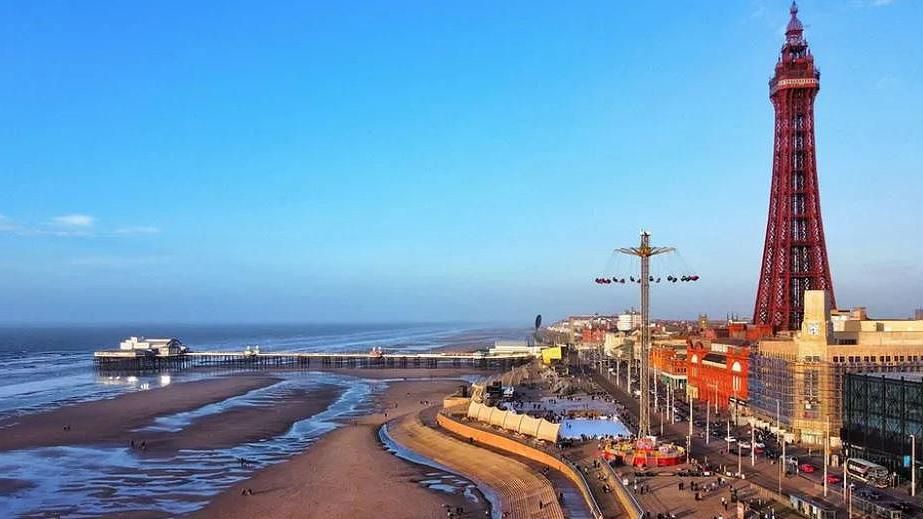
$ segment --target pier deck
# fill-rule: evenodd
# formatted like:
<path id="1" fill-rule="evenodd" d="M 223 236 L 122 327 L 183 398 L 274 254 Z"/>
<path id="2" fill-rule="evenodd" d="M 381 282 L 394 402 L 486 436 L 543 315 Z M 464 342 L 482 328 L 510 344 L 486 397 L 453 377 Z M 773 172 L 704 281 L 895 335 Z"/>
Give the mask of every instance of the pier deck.
<path id="1" fill-rule="evenodd" d="M 189 352 L 172 355 L 140 355 L 133 351 L 112 350 L 94 352 L 94 362 L 98 370 L 139 371 L 203 367 L 256 368 L 286 367 L 307 369 L 314 368 L 473 368 L 496 370 L 506 370 L 531 361 L 535 356 L 528 354 L 510 354 L 488 355 L 440 353 L 386 353 L 382 354 L 354 353 L 294 352 Z"/>

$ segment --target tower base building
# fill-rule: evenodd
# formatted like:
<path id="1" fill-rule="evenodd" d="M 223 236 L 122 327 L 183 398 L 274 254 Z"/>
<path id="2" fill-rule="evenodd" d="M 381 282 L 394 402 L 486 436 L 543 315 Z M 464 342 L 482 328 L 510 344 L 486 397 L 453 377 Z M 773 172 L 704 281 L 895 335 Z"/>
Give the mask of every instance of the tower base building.
<path id="1" fill-rule="evenodd" d="M 808 290 L 804 296 L 804 317 L 800 331 L 761 340 L 751 353 L 748 376 L 749 394 L 748 407 L 758 424 L 774 429 L 778 427 L 801 443 L 822 445 L 828 430 L 833 447 L 839 445 L 844 418 L 843 398 L 846 373 L 923 373 L 923 320 L 878 320 L 869 318 L 864 308 L 844 312 L 832 309 L 828 292 L 823 290 Z"/>

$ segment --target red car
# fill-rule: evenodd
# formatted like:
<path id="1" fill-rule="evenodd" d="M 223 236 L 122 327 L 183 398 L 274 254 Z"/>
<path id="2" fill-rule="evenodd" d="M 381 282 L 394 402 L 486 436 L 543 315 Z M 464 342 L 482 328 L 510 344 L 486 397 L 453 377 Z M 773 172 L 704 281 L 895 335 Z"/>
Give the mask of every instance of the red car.
<path id="1" fill-rule="evenodd" d="M 826 478 L 826 482 L 829 484 L 836 484 L 840 483 L 843 479 L 839 476 L 834 474 L 828 474 Z"/>
<path id="2" fill-rule="evenodd" d="M 811 473 L 815 472 L 816 468 L 812 465 L 808 463 L 804 463 L 798 466 L 801 472 L 807 473 Z"/>

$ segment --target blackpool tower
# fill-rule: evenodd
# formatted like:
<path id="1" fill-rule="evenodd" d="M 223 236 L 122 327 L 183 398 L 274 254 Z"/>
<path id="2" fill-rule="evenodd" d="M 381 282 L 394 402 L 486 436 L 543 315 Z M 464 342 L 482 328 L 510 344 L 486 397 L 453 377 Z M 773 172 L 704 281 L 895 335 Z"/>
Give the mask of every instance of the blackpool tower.
<path id="1" fill-rule="evenodd" d="M 761 270 L 754 313 L 754 323 L 771 325 L 777 330 L 796 330 L 800 328 L 804 310 L 804 294 L 806 290 L 826 290 L 835 308 L 835 303 L 821 216 L 815 149 L 813 104 L 819 89 L 820 72 L 815 68 L 814 59 L 803 36 L 803 26 L 798 17 L 798 7 L 794 2 L 790 8 L 791 18 L 787 26 L 784 43 L 770 83 L 770 97 L 775 114 L 773 161 L 769 208 Z"/>

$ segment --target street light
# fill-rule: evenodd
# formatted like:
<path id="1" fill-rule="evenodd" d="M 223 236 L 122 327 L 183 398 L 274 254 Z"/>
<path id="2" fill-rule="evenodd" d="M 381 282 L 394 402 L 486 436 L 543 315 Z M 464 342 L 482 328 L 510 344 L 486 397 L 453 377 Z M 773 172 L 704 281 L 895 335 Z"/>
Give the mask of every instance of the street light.
<path id="1" fill-rule="evenodd" d="M 622 353 L 620 349 L 618 352 L 618 357 L 616 360 L 616 386 L 620 386 L 620 369 Z"/>
<path id="2" fill-rule="evenodd" d="M 847 498 L 848 484 L 848 467 L 849 457 L 845 457 L 843 465 L 843 490 L 844 502 Z"/>
<path id="3" fill-rule="evenodd" d="M 740 442 L 737 442 L 738 452 L 738 477 L 742 477 L 742 466 L 741 449 Z"/>
<path id="4" fill-rule="evenodd" d="M 852 518 L 852 503 L 853 493 L 855 485 L 851 483 L 848 487 L 848 513 L 847 517 L 850 519 Z"/>
<path id="5" fill-rule="evenodd" d="M 915 435 L 910 433 L 911 445 L 911 468 L 911 496 L 915 497 L 916 493 L 916 475 L 915 460 L 916 456 L 915 451 Z"/>
<path id="6" fill-rule="evenodd" d="M 689 433 L 687 437 L 687 464 L 690 454 L 691 456 L 691 449 L 693 433 L 693 399 L 691 393 L 690 395 L 687 390 L 687 398 L 689 402 Z"/>
<path id="7" fill-rule="evenodd" d="M 711 424 L 710 419 L 710 408 L 707 396 L 706 397 L 706 409 L 707 413 L 706 420 L 707 421 L 706 428 L 706 444 L 710 443 L 710 428 Z M 717 415 L 717 403 L 718 399 L 717 392 L 717 383 L 711 383 L 708 387 L 713 387 L 715 391 L 715 411 Z"/>
<path id="8" fill-rule="evenodd" d="M 710 408 L 708 398 L 708 391 L 705 394 L 705 421 L 707 422 L 705 425 L 705 443 L 711 442 L 711 415 L 709 412 Z M 713 382 L 707 386 L 715 388 L 715 414 L 718 414 L 718 384 Z"/>

